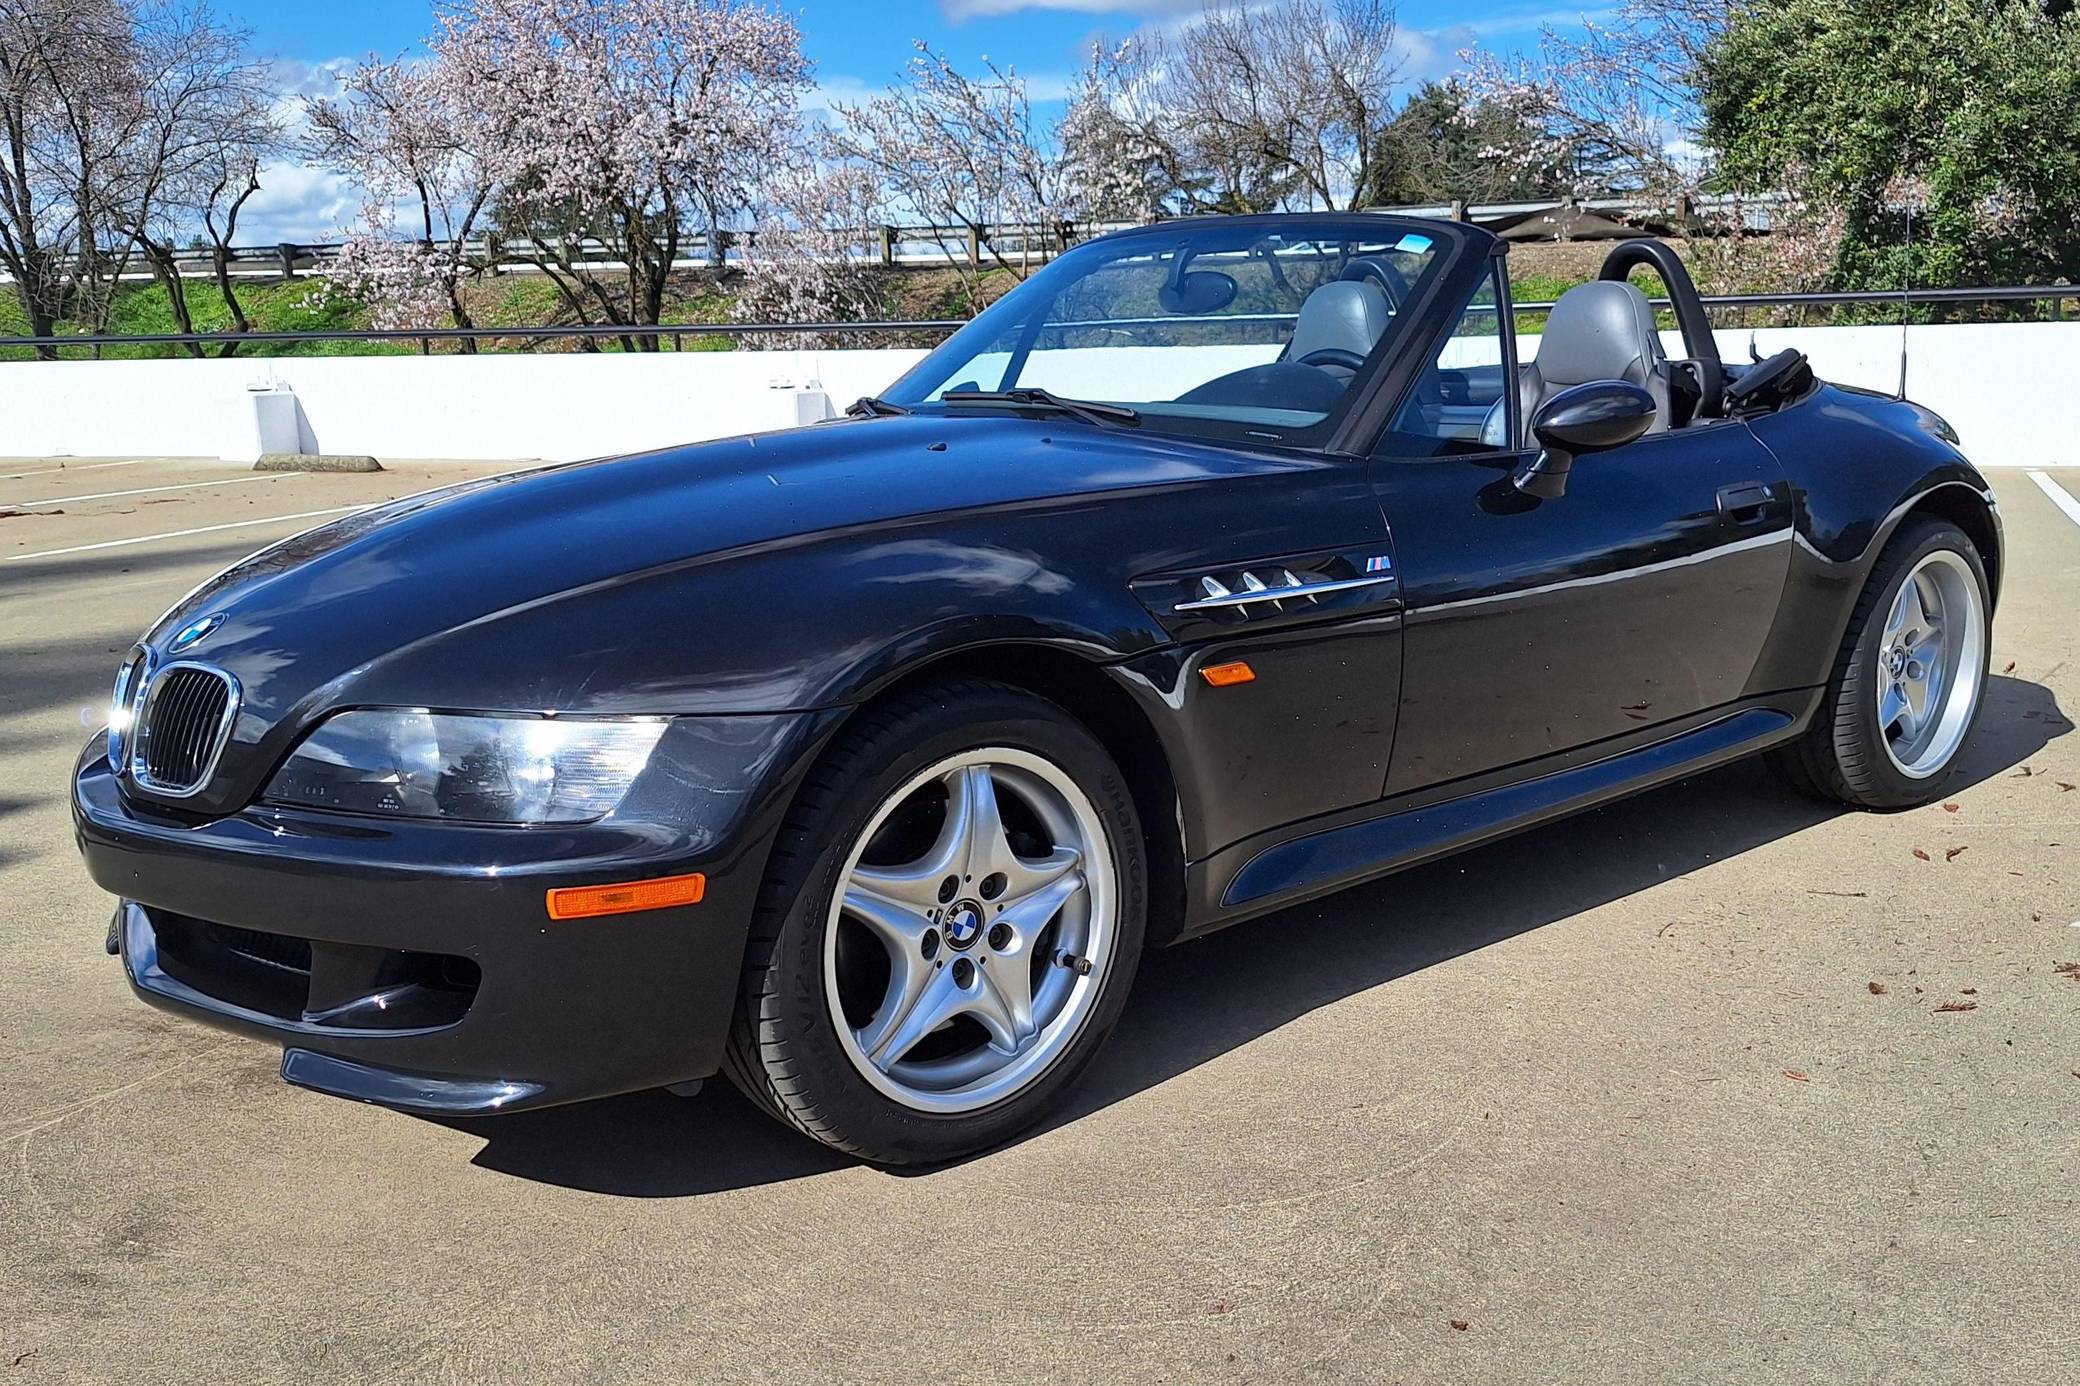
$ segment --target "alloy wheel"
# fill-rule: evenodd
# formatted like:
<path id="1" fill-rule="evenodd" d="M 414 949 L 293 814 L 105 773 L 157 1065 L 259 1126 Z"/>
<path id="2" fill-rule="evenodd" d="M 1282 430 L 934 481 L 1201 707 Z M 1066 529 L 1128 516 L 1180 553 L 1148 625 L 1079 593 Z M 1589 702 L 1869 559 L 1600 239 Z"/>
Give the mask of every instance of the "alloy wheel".
<path id="1" fill-rule="evenodd" d="M 906 1107 L 942 1115 L 973 1111 L 1012 1097 L 1038 1079 L 1072 1044 L 1092 1011 L 1116 951 L 1118 902 L 1112 849 L 1096 806 L 1066 772 L 1042 756 L 1008 747 L 988 747 L 948 757 L 918 774 L 885 799 L 848 853 L 824 928 L 824 982 L 829 1015 L 847 1055 L 868 1083 Z"/>
<path id="2" fill-rule="evenodd" d="M 1926 780 L 1945 768 L 1966 736 L 1983 687 L 1987 625 L 1977 579 L 1963 557 L 1941 548 L 1920 559 L 1902 584 L 1887 617 L 1878 649 L 1877 722 L 1889 759 L 1904 775 Z"/>

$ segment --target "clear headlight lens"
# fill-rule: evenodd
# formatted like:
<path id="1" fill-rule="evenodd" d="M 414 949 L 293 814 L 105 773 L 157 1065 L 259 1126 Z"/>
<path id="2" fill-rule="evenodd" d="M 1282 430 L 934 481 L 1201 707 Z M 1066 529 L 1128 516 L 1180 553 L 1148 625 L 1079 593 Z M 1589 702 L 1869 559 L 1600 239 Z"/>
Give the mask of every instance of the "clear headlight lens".
<path id="1" fill-rule="evenodd" d="M 275 776 L 264 797 L 271 802 L 394 816 L 506 823 L 575 822 L 603 816 L 620 803 L 668 724 L 663 720 L 618 721 L 512 716 L 470 716 L 407 710 L 360 710 L 333 715 L 306 738 Z"/>
<path id="2" fill-rule="evenodd" d="M 119 773 L 124 769 L 129 737 L 133 729 L 145 666 L 145 653 L 141 649 L 133 651 L 120 667 L 116 677 L 108 720 L 108 759 L 111 767 Z"/>

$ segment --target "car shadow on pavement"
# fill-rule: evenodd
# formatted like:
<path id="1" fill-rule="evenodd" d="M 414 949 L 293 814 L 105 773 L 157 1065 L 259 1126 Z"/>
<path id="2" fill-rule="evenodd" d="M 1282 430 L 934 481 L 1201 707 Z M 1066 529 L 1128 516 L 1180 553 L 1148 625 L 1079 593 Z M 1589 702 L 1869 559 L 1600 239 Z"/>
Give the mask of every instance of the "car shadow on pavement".
<path id="1" fill-rule="evenodd" d="M 1146 957 L 1117 1034 L 1065 1108 L 1041 1129 L 1058 1128 L 1180 1075 L 1343 998 L 1575 915 L 1811 827 L 1845 811 L 1784 789 L 1760 762 L 1750 760 Z M 444 1123 L 486 1140 L 472 1163 L 516 1176 L 595 1192 L 638 1197 L 687 1196 L 820 1174 L 854 1163 L 768 1120 L 718 1078 L 691 1100 L 653 1092 L 531 1113 Z M 1954 790 L 2007 774 L 2072 728 L 2049 688 L 1996 676 Z M 896 1172 L 929 1176 L 931 1167 Z"/>

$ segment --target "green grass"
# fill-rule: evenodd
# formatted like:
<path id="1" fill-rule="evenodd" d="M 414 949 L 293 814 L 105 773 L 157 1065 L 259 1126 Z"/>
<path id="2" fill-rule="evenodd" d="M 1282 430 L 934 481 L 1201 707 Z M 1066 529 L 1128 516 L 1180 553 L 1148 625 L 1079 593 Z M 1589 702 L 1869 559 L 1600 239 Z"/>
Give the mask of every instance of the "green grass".
<path id="1" fill-rule="evenodd" d="M 236 290 L 255 329 L 273 331 L 355 330 L 369 326 L 365 307 L 347 297 L 325 294 L 322 279 L 240 281 Z M 574 319 L 554 284 L 538 275 L 505 275 L 471 287 L 470 310 L 476 325 L 492 329 L 568 323 Z M 891 281 L 887 310 L 896 317 L 959 317 L 967 302 L 958 276 L 953 273 L 905 272 Z M 156 284 L 125 285 L 113 307 L 109 331 L 121 335 L 168 333 L 177 330 L 165 291 Z M 706 278 L 689 276 L 666 303 L 665 324 L 718 324 L 731 322 L 735 296 Z M 245 344 L 240 356 L 408 355 L 419 351 L 415 343 L 324 341 L 284 344 Z M 188 302 L 197 330 L 212 332 L 229 328 L 230 314 L 214 284 L 193 279 L 187 283 Z M 1512 293 L 1517 302 L 1554 300 L 1580 280 L 1563 275 L 1528 273 L 1512 277 Z M 727 351 L 739 348 L 739 340 L 720 333 L 664 338 L 663 350 Z M 576 340 L 524 341 L 510 339 L 483 343 L 491 351 L 567 352 L 582 349 Z M 14 294 L 0 290 L 0 336 L 26 335 L 27 323 Z M 188 354 L 182 348 L 162 345 L 106 348 L 102 359 L 178 358 Z M 981 276 L 980 296 L 991 301 L 1018 282 L 1008 272 L 992 268 Z M 1531 334 L 1544 329 L 1544 312 L 1518 312 L 1517 331 Z M 1664 292 L 1657 277 L 1642 273 L 1633 279 L 1651 297 Z M 0 349 L 0 361 L 31 359 L 28 349 Z M 86 348 L 63 348 L 65 359 L 88 359 L 93 354 Z M 605 338 L 598 343 L 601 351 L 622 351 L 618 340 Z M 460 349 L 455 342 L 434 345 L 443 355 Z M 1666 310 L 1657 315 L 1666 328 L 1675 324 Z M 79 325 L 67 322 L 59 331 L 77 333 Z"/>
<path id="2" fill-rule="evenodd" d="M 336 297 L 317 302 L 324 283 L 315 279 L 282 282 L 240 281 L 234 288 L 253 328 L 262 331 L 352 330 L 367 326 L 366 313 L 358 303 Z M 161 285 L 124 286 L 111 305 L 109 335 L 153 335 L 179 331 L 170 300 Z M 323 341 L 246 345 L 240 355 L 317 356 L 409 353 L 413 348 L 405 344 Z M 231 325 L 231 312 L 213 282 L 191 280 L 186 282 L 186 296 L 196 331 L 221 332 Z M 162 344 L 106 347 L 100 359 L 171 359 L 189 355 L 183 347 Z M 0 293 L 0 336 L 27 335 L 27 321 L 13 293 Z M 0 349 L 0 360 L 32 360 L 34 352 L 24 348 Z M 60 348 L 62 359 L 93 359 L 89 348 Z M 83 325 L 68 320 L 59 324 L 59 334 L 82 333 Z M 216 354 L 213 344 L 204 350 Z"/>

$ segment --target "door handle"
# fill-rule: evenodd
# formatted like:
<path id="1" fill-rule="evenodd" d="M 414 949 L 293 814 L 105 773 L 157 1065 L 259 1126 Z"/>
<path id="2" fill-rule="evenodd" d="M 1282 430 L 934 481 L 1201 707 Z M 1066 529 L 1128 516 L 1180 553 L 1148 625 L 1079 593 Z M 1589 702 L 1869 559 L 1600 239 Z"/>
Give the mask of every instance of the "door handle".
<path id="1" fill-rule="evenodd" d="M 1716 493 L 1719 512 L 1728 519 L 1737 522 L 1751 522 L 1763 518 L 1763 512 L 1776 498 L 1775 488 L 1769 483 L 1751 483 L 1723 487 Z"/>

